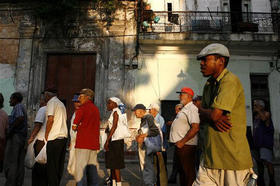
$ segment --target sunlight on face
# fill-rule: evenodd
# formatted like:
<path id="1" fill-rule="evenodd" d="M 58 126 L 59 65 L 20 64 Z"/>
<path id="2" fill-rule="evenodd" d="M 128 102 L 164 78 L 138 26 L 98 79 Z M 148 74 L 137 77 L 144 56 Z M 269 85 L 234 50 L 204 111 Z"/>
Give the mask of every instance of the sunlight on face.
<path id="1" fill-rule="evenodd" d="M 89 100 L 89 96 L 88 96 L 84 94 L 80 94 L 78 99 L 81 105 L 83 104 Z"/>
<path id="2" fill-rule="evenodd" d="M 141 109 L 136 109 L 138 110 L 134 111 L 135 115 L 137 118 L 141 118 L 145 115 L 145 111 Z"/>

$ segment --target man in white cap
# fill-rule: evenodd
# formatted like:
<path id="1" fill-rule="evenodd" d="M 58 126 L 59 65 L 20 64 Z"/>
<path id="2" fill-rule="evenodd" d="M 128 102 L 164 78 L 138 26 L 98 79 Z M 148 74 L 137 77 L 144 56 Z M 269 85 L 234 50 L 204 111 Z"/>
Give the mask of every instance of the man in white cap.
<path id="1" fill-rule="evenodd" d="M 157 173 L 157 177 L 161 178 L 157 180 L 157 184 L 159 185 L 165 183 L 167 183 L 166 173 L 167 167 L 166 168 L 167 162 L 167 155 L 166 150 L 167 146 L 166 133 L 167 131 L 164 118 L 160 115 L 159 110 L 160 112 L 160 107 L 157 103 L 153 103 L 148 107 L 149 113 L 153 116 L 155 121 L 162 133 L 162 141 L 163 139 L 162 146 L 163 146 L 162 151 L 161 153 L 157 153 L 157 166 L 158 168 Z M 162 179 L 164 176 L 164 180 Z"/>
<path id="2" fill-rule="evenodd" d="M 198 54 L 197 59 L 201 61 L 200 65 L 203 76 L 209 78 L 204 87 L 202 100 L 202 104 L 196 103 L 199 109 L 201 121 L 200 128 L 201 136 L 204 136 L 202 148 L 202 159 L 194 186 L 198 185 L 202 186 L 217 185 L 221 186 L 226 185 L 230 186 L 243 185 L 247 185 L 248 180 L 252 171 L 252 160 L 249 147 L 246 136 L 246 116 L 244 91 L 241 83 L 238 77 L 226 69 L 230 56 L 228 48 L 221 44 L 215 43 L 207 46 Z"/>
<path id="3" fill-rule="evenodd" d="M 164 158 L 165 164 L 166 164 L 167 157 L 166 155 L 166 151 L 165 151 L 167 143 L 165 139 L 166 139 L 165 134 L 166 136 L 166 132 L 167 132 L 164 118 L 160 115 L 159 110 L 160 112 L 160 106 L 156 103 L 152 103 L 154 104 L 150 104 L 150 106 L 148 108 L 149 112 L 154 118 L 157 124 L 159 124 L 159 126 L 162 132 L 163 136 L 163 146 L 164 148 L 162 154 Z"/>

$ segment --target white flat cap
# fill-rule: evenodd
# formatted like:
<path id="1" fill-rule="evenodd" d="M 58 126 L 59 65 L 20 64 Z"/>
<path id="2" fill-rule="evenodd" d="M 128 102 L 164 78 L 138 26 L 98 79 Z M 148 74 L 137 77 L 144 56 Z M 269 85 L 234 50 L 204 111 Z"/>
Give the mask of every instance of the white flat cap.
<path id="1" fill-rule="evenodd" d="M 228 57 L 229 59 L 230 55 L 229 51 L 227 47 L 221 44 L 218 43 L 208 44 L 205 48 L 204 47 L 201 51 L 197 56 L 197 60 L 200 60 L 202 58 L 212 54 L 217 54 L 224 57 Z"/>

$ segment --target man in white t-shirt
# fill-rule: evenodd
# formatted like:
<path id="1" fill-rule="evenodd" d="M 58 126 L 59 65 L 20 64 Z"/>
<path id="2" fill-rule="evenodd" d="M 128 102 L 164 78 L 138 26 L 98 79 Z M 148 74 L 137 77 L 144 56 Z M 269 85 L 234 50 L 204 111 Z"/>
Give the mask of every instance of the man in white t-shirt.
<path id="1" fill-rule="evenodd" d="M 66 109 L 63 103 L 57 98 L 56 94 L 56 90 L 49 89 L 45 91 L 45 99 L 47 103 L 46 113 L 47 121 L 46 125 L 45 138 L 47 142 L 47 176 L 48 184 L 52 186 L 59 186 L 61 178 L 63 173 L 65 156 L 68 131 L 66 121 L 67 118 L 66 113 Z"/>
<path id="2" fill-rule="evenodd" d="M 46 103 L 44 98 L 44 94 L 42 94 L 40 100 L 40 107 L 36 114 L 36 115 L 34 123 L 34 127 L 30 137 L 28 140 L 28 144 L 32 143 L 35 139 L 34 146 L 34 150 L 35 156 L 39 153 L 40 147 L 41 149 L 44 144 L 44 139 L 46 124 Z M 35 186 L 47 186 L 46 167 L 46 166 L 47 165 L 36 162 L 33 167 L 32 170 L 32 185 Z"/>
<path id="3" fill-rule="evenodd" d="M 180 93 L 180 102 L 185 106 L 181 110 L 177 115 L 171 126 L 170 137 L 170 142 L 175 143 L 176 148 L 175 152 L 178 159 L 178 169 L 180 176 L 180 186 L 191 186 L 195 179 L 195 159 L 197 144 L 197 134 L 199 130 L 199 125 L 200 121 L 199 117 L 198 108 L 194 105 L 192 101 L 194 94 L 193 90 L 187 87 L 185 87 L 181 89 L 181 91 L 176 93 Z"/>

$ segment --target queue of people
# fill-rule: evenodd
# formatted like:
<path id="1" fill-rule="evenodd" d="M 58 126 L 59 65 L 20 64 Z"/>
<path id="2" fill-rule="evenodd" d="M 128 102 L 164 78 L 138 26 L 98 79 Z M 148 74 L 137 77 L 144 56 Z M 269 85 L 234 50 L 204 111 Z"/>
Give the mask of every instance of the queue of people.
<path id="1" fill-rule="evenodd" d="M 246 137 L 246 116 L 244 91 L 239 78 L 227 69 L 230 56 L 228 49 L 224 45 L 213 43 L 201 50 L 197 57 L 200 62 L 202 76 L 209 78 L 204 86 L 202 99 L 194 99 L 195 92 L 190 87 L 184 87 L 178 92 L 180 104 L 175 106 L 176 117 L 171 121 L 166 122 L 160 114 L 160 106 L 154 102 L 147 108 L 142 104 L 136 104 L 132 109 L 135 115 L 141 122 L 135 138 L 138 147 L 139 167 L 142 174 L 142 185 L 149 186 L 165 186 L 169 183 L 176 183 L 178 172 L 181 186 L 207 186 L 212 185 L 225 186 L 247 185 L 250 179 L 255 179 L 250 149 Z M 63 103 L 58 99 L 56 90 L 48 89 L 42 93 L 40 100 L 40 108 L 37 113 L 34 122 L 34 127 L 27 142 L 33 145 L 35 157 L 46 147 L 46 163 L 35 162 L 32 169 L 32 186 L 59 186 L 63 173 L 68 134 L 66 122 L 66 109 Z M 100 146 L 100 115 L 98 107 L 94 103 L 94 91 L 86 88 L 73 96 L 72 100 L 75 108 L 71 121 L 70 134 L 68 172 L 74 176 L 77 186 L 88 185 L 98 185 L 98 171 L 99 167 L 97 156 Z M 9 117 L 2 109 L 4 100 L 0 93 L 0 172 L 3 167 L 6 178 L 6 186 L 19 186 L 23 184 L 24 174 L 24 147 L 27 136 L 27 116 L 26 111 L 22 103 L 23 97 L 18 91 L 11 95 L 10 101 L 13 111 Z M 124 138 L 130 137 L 123 101 L 116 97 L 112 97 L 107 100 L 107 110 L 112 113 L 107 120 L 106 139 L 104 144 L 106 168 L 110 170 L 110 178 L 108 184 L 114 186 L 122 186 L 121 169 L 125 168 L 124 155 Z M 275 185 L 274 171 L 272 163 L 273 151 L 273 136 L 274 130 L 270 114 L 266 111 L 264 102 L 257 99 L 254 103 L 254 139 L 259 178 L 258 185 L 264 185 L 263 176 L 263 166 L 267 166 L 271 185 Z M 172 172 L 169 181 L 167 175 L 167 151 L 170 147 L 175 148 L 174 152 Z"/>

